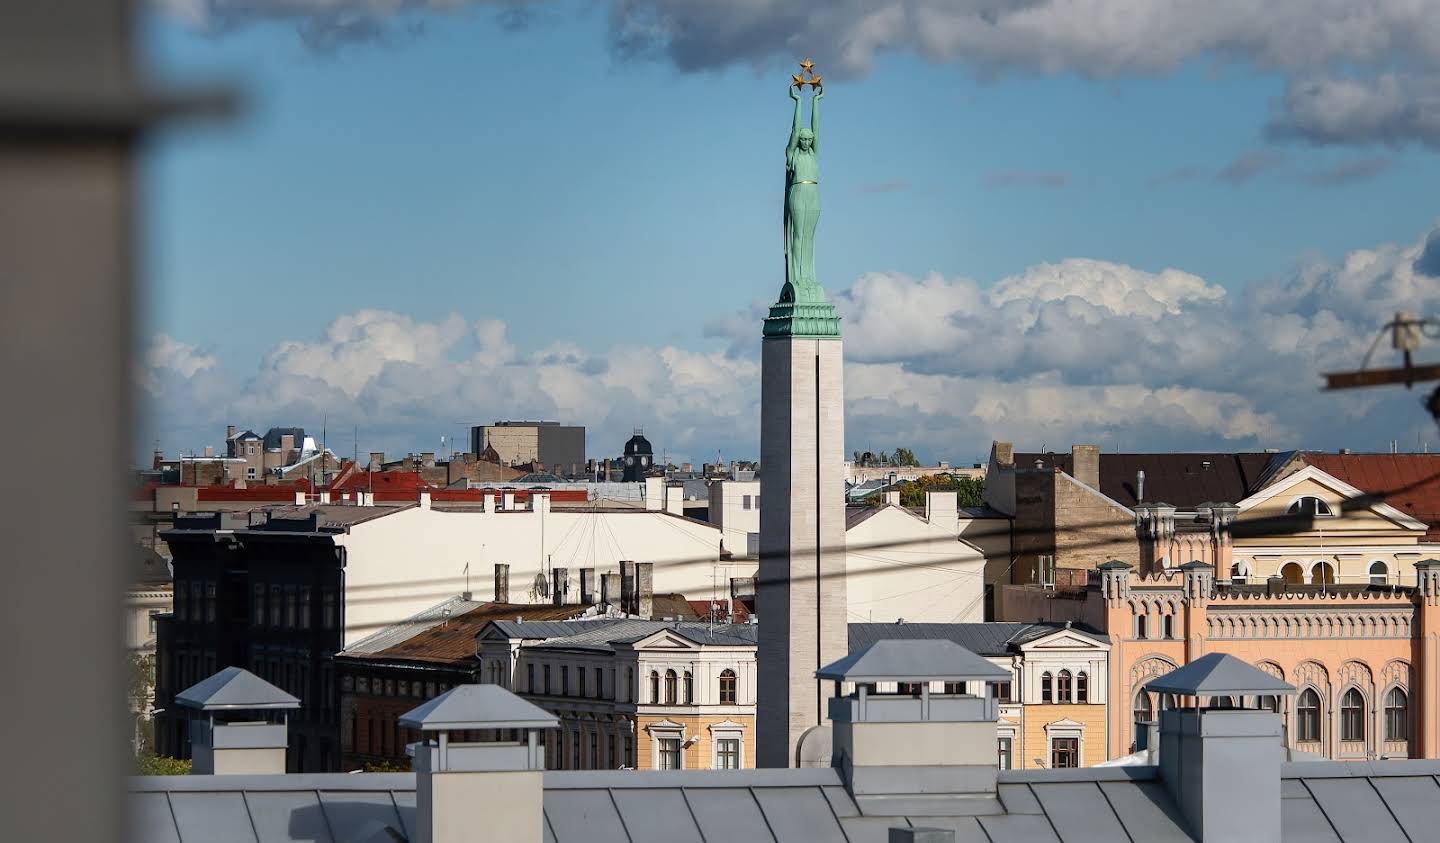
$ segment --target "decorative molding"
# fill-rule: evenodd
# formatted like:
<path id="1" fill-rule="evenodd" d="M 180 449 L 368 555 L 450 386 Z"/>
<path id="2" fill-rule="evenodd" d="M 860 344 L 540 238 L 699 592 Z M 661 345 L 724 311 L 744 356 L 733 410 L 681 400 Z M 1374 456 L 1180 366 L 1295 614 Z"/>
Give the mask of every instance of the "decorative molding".
<path id="1" fill-rule="evenodd" d="M 1288 611 L 1281 609 L 1246 611 L 1236 608 L 1213 608 L 1206 615 L 1206 638 L 1219 640 L 1361 638 L 1366 639 L 1411 639 L 1415 620 L 1413 607 L 1392 609 L 1355 609 L 1335 611 L 1294 610 Z"/>

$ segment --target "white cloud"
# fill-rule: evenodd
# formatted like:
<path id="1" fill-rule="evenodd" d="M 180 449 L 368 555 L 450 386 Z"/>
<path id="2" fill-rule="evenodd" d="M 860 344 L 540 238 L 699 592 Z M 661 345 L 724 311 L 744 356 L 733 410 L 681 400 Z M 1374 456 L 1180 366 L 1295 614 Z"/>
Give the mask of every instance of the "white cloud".
<path id="1" fill-rule="evenodd" d="M 982 454 L 991 437 L 1059 447 L 1077 440 L 1133 449 L 1300 447 L 1384 448 L 1392 437 L 1407 443 L 1437 435 L 1412 394 L 1397 389 L 1351 394 L 1320 393 L 1320 373 L 1357 367 L 1380 325 L 1397 310 L 1440 311 L 1440 280 L 1415 271 L 1426 241 L 1358 250 L 1336 262 L 1304 264 L 1285 277 L 1255 283 L 1239 296 L 1178 269 L 1151 271 L 1084 258 L 1037 265 L 986 288 L 968 279 L 869 273 L 833 296 L 845 318 L 847 434 L 850 449 L 912 447 L 925 456 L 970 460 Z M 636 425 L 673 456 L 700 460 L 714 455 L 753 456 L 758 452 L 759 306 L 713 320 L 710 334 L 732 340 L 726 352 L 622 344 L 598 351 L 561 341 L 523 355 L 514 350 L 503 323 L 488 319 L 470 323 L 455 315 L 429 322 L 384 310 L 341 315 L 315 340 L 282 342 L 245 378 L 224 372 L 212 356 L 162 334 L 145 351 L 139 380 L 152 401 L 158 426 L 179 438 L 167 447 L 195 447 L 228 420 L 248 426 L 318 424 L 323 414 L 336 430 L 360 425 L 365 449 L 428 450 L 459 421 L 511 416 L 557 418 L 587 425 L 592 456 L 615 453 Z"/>

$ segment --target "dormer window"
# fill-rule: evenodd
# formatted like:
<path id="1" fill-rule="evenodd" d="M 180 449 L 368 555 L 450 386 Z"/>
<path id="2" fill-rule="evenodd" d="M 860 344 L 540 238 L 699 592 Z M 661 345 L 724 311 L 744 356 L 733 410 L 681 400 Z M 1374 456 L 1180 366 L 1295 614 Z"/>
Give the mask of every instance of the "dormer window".
<path id="1" fill-rule="evenodd" d="M 1300 514 L 1326 517 L 1335 515 L 1328 503 L 1315 496 L 1303 496 L 1292 502 L 1287 510 L 1287 514 Z"/>

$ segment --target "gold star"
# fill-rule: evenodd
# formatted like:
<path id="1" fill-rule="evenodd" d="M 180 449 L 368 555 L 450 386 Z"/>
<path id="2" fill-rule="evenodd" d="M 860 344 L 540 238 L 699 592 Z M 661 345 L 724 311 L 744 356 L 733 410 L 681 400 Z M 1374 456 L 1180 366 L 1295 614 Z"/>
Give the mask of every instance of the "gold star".
<path id="1" fill-rule="evenodd" d="M 808 58 L 800 62 L 800 66 L 807 74 L 812 69 L 814 65 L 812 61 Z"/>
<path id="2" fill-rule="evenodd" d="M 810 85 L 814 88 L 818 88 L 821 87 L 821 82 L 822 78 L 820 75 L 816 75 L 808 80 Z"/>
<path id="3" fill-rule="evenodd" d="M 798 88 L 802 87 L 805 83 L 800 74 L 793 74 L 792 77 L 792 82 L 793 86 Z"/>

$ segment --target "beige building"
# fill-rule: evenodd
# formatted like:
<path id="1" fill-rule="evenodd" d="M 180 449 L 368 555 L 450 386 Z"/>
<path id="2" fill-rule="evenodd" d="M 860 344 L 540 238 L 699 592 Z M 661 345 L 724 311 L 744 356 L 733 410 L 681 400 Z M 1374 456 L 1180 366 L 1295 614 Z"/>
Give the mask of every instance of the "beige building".
<path id="1" fill-rule="evenodd" d="M 755 660 L 757 628 L 754 624 L 723 625 L 618 619 L 599 619 L 556 623 L 495 621 L 475 636 L 482 682 L 501 685 L 560 718 L 561 729 L 545 737 L 546 769 L 737 769 L 755 767 Z"/>
<path id="2" fill-rule="evenodd" d="M 583 426 L 562 425 L 552 421 L 498 421 L 493 424 L 476 426 L 471 428 L 471 453 L 482 454 L 489 448 L 497 455 L 501 464 L 511 466 L 539 462 L 547 470 L 563 477 L 583 477 L 586 471 L 585 430 Z"/>

